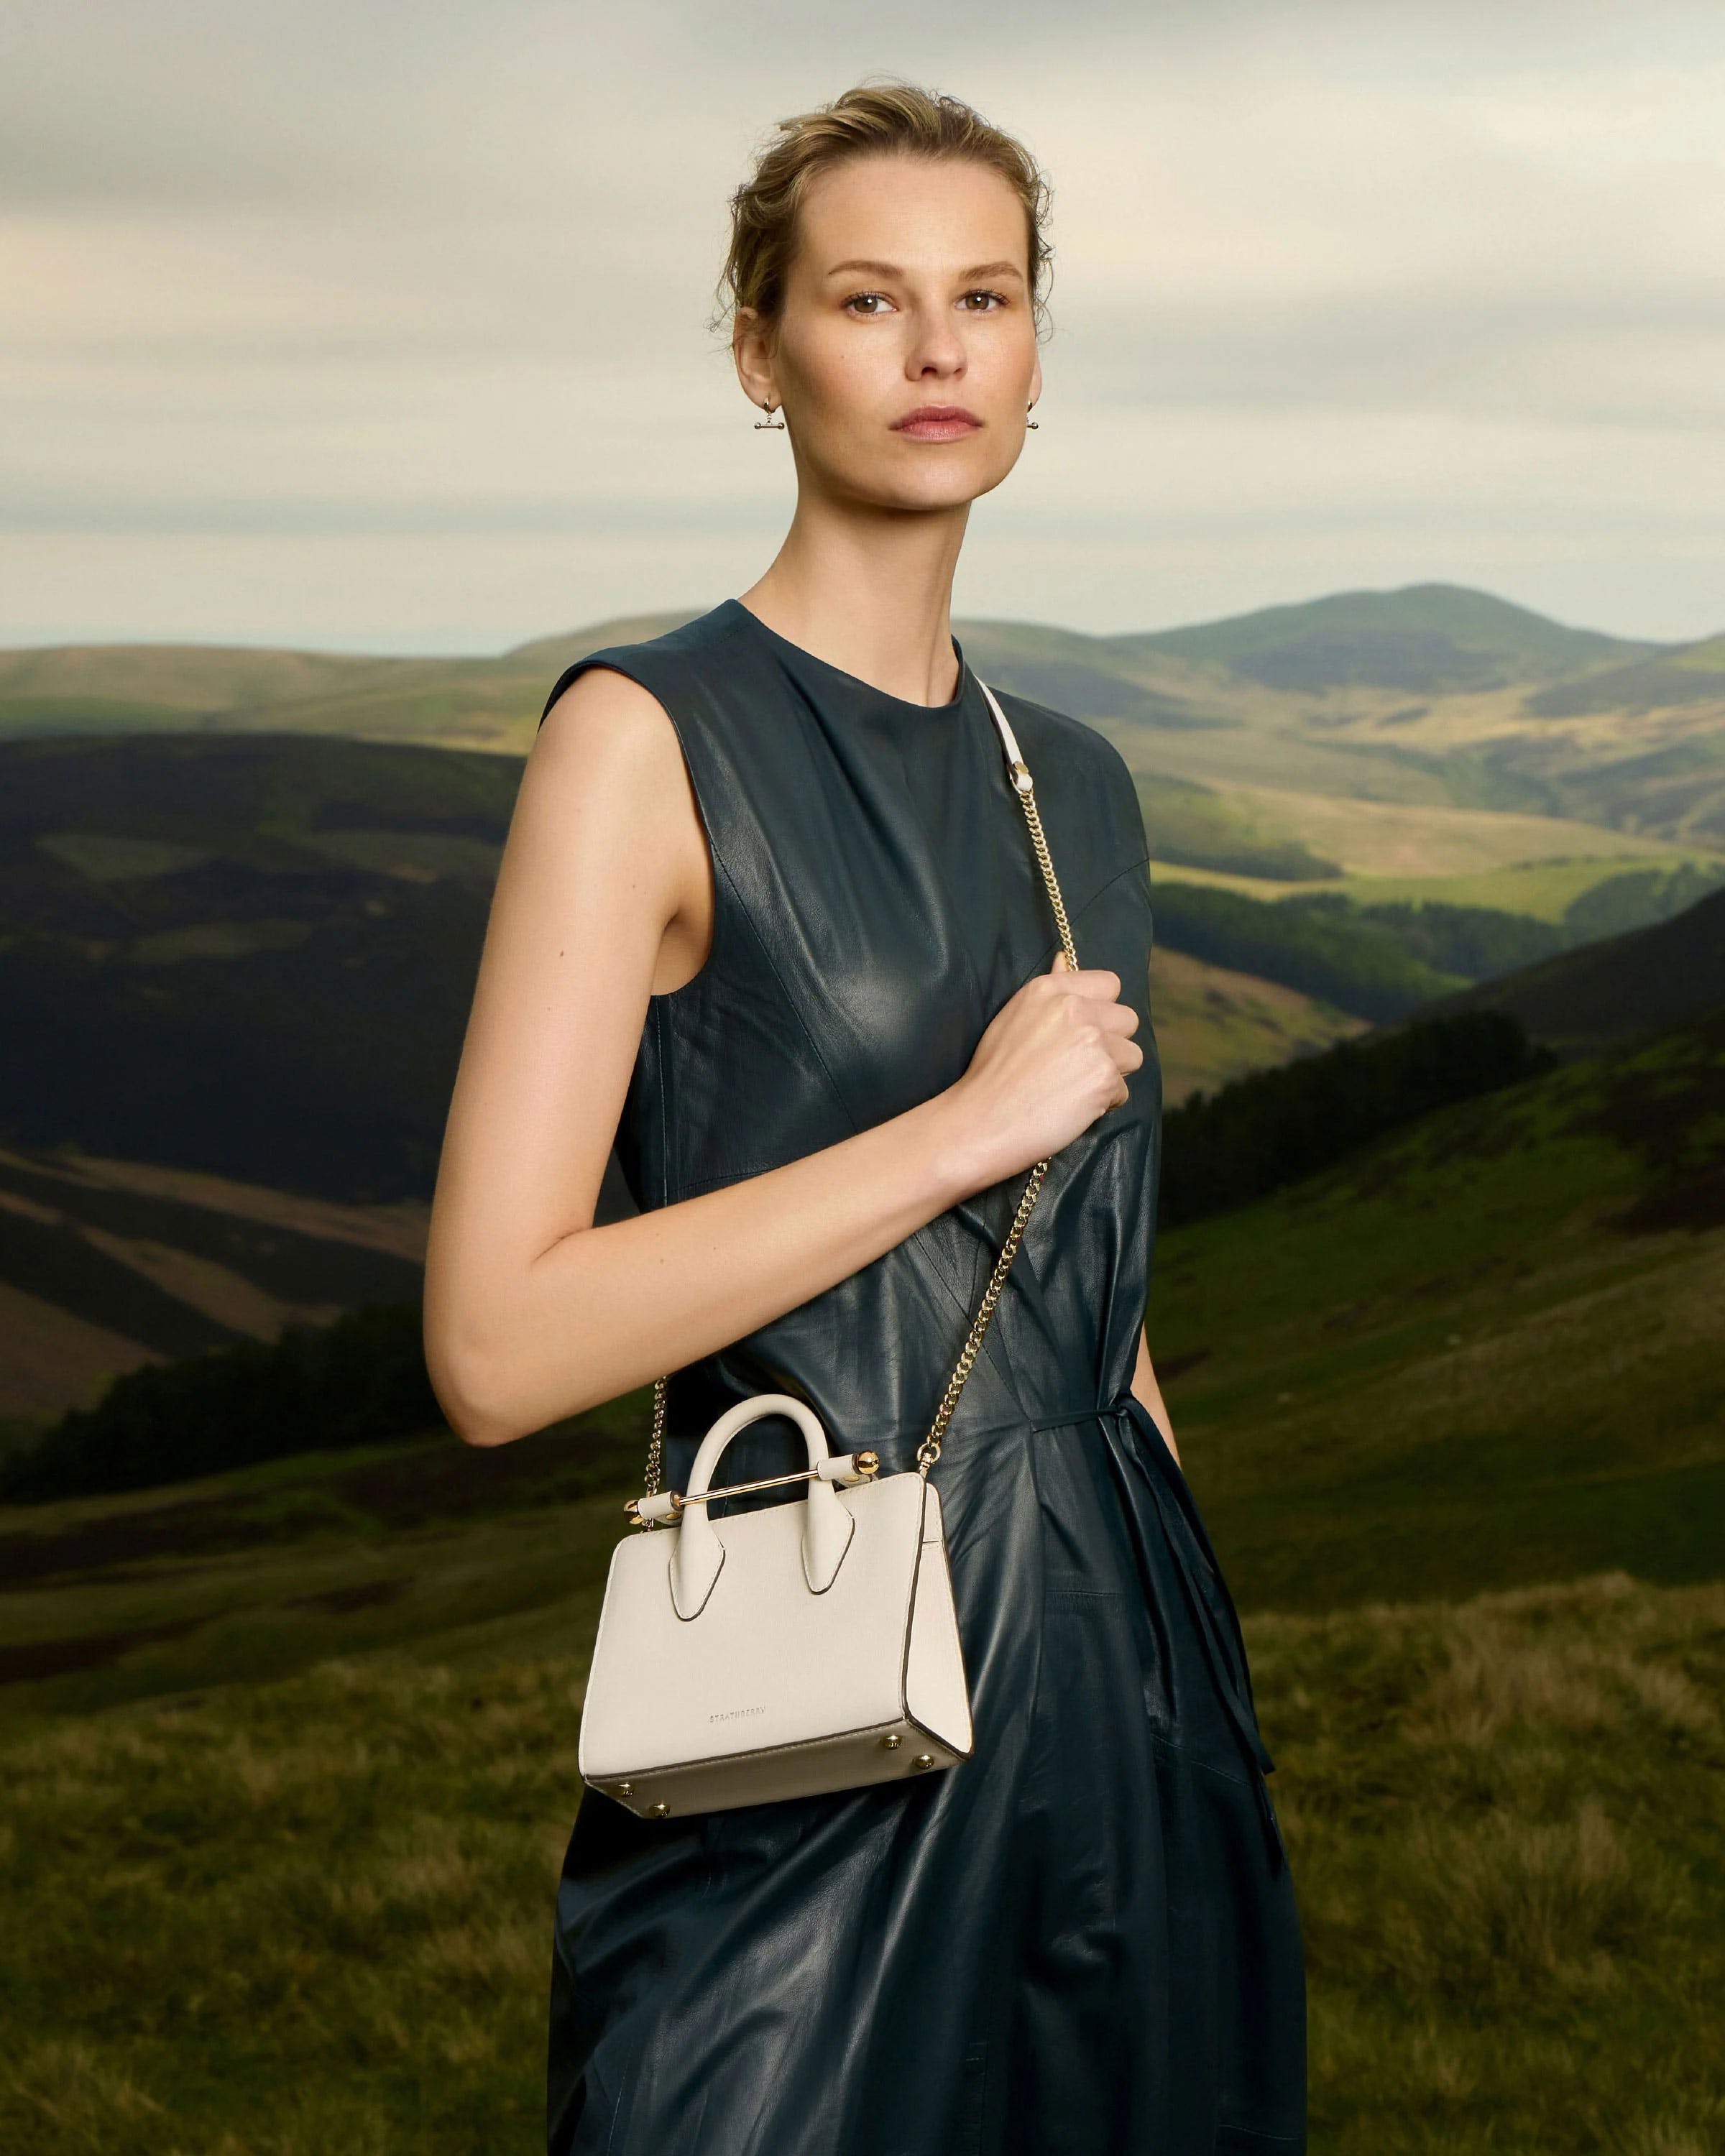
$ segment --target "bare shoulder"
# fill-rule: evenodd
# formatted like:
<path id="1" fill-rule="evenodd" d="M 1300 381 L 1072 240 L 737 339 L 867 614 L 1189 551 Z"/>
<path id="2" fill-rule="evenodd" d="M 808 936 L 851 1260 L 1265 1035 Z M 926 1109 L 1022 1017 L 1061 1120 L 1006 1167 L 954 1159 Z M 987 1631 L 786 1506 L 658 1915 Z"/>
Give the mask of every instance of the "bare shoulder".
<path id="1" fill-rule="evenodd" d="M 521 788 L 521 807 L 530 814 L 547 806 L 556 821 L 582 813 L 628 824 L 634 836 L 665 852 L 677 850 L 684 816 L 683 754 L 675 725 L 659 698 L 629 675 L 601 664 L 583 671 L 548 709 L 531 749 Z"/>
<path id="2" fill-rule="evenodd" d="M 543 864 L 543 874 L 568 897 L 572 879 L 591 883 L 581 899 L 588 908 L 626 905 L 670 934 L 654 973 L 655 991 L 692 971 L 708 947 L 712 906 L 711 865 L 705 833 L 675 726 L 659 697 L 630 676 L 601 663 L 583 671 L 548 709 L 530 752 L 513 819 L 510 844 L 519 858 Z"/>
<path id="3" fill-rule="evenodd" d="M 590 770 L 600 766 L 620 772 L 640 767 L 660 778 L 675 775 L 682 757 L 674 724 L 658 697 L 629 675 L 602 664 L 590 666 L 573 680 L 547 711 L 535 740 L 529 760 L 561 766 L 573 762 Z"/>

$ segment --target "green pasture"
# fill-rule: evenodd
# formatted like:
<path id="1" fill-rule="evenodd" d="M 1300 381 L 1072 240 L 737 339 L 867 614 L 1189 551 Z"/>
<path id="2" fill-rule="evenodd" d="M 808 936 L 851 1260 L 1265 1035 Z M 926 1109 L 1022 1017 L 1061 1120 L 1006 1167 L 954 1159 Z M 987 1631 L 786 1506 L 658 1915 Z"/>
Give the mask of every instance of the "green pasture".
<path id="1" fill-rule="evenodd" d="M 1156 879 L 1209 884 L 1265 899 L 1324 891 L 1337 891 L 1363 906 L 1379 903 L 1435 903 L 1493 908 L 1558 924 L 1570 905 L 1602 884 L 1634 870 L 1669 874 L 1686 865 L 1715 875 L 1725 874 L 1725 855 L 1709 850 L 1607 851 L 1612 834 L 1597 834 L 1602 850 L 1581 855 L 1516 861 L 1473 874 L 1387 875 L 1353 875 L 1312 880 L 1266 879 L 1183 864 L 1154 868 Z"/>
<path id="2" fill-rule="evenodd" d="M 386 1653 L 329 1658 L 300 1676 L 67 1719 L 8 1746 L 0 1878 L 8 1943 L 0 1980 L 9 2039 L 0 2058 L 0 2144 L 38 2156 L 500 2156 L 539 2148 L 553 1881 L 574 1810 L 581 1659 L 568 1653 L 461 1667 Z M 1330 2156 L 1708 2156 L 1725 2125 L 1725 1837 L 1720 1807 L 1725 1587 L 1651 1588 L 1612 1571 L 1590 1579 L 1450 1603 L 1374 1603 L 1322 1615 L 1257 1615 L 1246 1624 L 1280 1811 L 1300 1886 L 1311 1984 L 1312 2148 Z"/>
<path id="3" fill-rule="evenodd" d="M 1447 1110 L 1271 1199 L 1163 1236 L 1151 1291 L 1150 1334 L 1188 1471 L 1239 1601 L 1309 1942 L 1314 2156 L 1708 2156 L 1725 2142 L 1725 1040 L 1716 1019 Z M 286 1460 L 170 1489 L 0 1512 L 0 2147 L 37 2156 L 500 2156 L 539 2147 L 552 1888 L 580 1794 L 574 1752 L 583 1663 L 645 1416 L 640 1397 L 494 1454 L 437 1438 Z"/>

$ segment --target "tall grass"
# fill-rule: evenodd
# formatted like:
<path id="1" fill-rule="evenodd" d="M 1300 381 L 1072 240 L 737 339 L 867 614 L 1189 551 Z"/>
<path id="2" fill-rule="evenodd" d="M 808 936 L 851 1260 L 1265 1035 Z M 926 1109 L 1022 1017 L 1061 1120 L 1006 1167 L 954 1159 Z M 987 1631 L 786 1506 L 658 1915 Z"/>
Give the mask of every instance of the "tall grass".
<path id="1" fill-rule="evenodd" d="M 7 1750 L 0 1856 L 1 1997 L 9 2038 L 0 2056 L 0 2146 L 38 2156 L 497 2156 L 539 2147 L 552 1889 L 577 1799 L 578 1661 L 521 1662 L 469 1673 L 384 1656 L 329 1661 L 292 1680 L 117 1709 L 15 1740 Z M 1307 1934 L 1312 1984 L 1313 2150 L 1343 2156 L 1708 2156 L 1725 2142 L 1725 1586 L 1651 1589 L 1613 1573 L 1573 1585 L 1488 1594 L 1462 1604 L 1374 1604 L 1332 1615 L 1248 1619 L 1255 1674 Z"/>

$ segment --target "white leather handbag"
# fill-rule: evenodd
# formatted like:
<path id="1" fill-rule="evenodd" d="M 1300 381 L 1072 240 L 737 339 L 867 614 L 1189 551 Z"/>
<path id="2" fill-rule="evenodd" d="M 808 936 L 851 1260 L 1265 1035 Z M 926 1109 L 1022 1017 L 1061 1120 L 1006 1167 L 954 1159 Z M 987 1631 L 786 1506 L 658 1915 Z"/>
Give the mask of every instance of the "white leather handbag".
<path id="1" fill-rule="evenodd" d="M 577 1760 L 583 1781 L 644 1818 L 661 1819 L 913 1777 L 963 1762 L 973 1749 L 968 1682 L 933 1466 L 1050 1163 L 1036 1162 L 915 1468 L 883 1475 L 873 1450 L 834 1455 L 819 1416 L 789 1394 L 759 1394 L 736 1404 L 714 1421 L 696 1452 L 686 1492 L 660 1491 L 667 1378 L 656 1380 L 645 1494 L 626 1507 L 637 1529 L 618 1544 L 611 1563 L 583 1706 Z M 807 1469 L 717 1489 L 711 1481 L 726 1448 L 741 1430 L 768 1414 L 789 1417 L 807 1442 Z M 1025 765 L 1009 723 L 991 690 L 980 682 L 999 733 L 1070 968 L 1078 957 Z M 711 1500 L 799 1482 L 803 1497 L 715 1520 Z"/>

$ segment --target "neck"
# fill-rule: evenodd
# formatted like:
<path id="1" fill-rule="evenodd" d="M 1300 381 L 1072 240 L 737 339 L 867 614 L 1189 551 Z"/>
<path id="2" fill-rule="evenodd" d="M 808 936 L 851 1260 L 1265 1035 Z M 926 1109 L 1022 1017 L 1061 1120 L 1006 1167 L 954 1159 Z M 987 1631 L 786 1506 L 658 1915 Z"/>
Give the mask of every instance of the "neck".
<path id="1" fill-rule="evenodd" d="M 933 706 L 950 703 L 957 693 L 958 668 L 952 647 L 950 596 L 969 506 L 927 511 L 882 511 L 800 501 L 789 531 L 768 570 L 738 598 L 769 627 L 814 654 L 896 697 Z"/>

